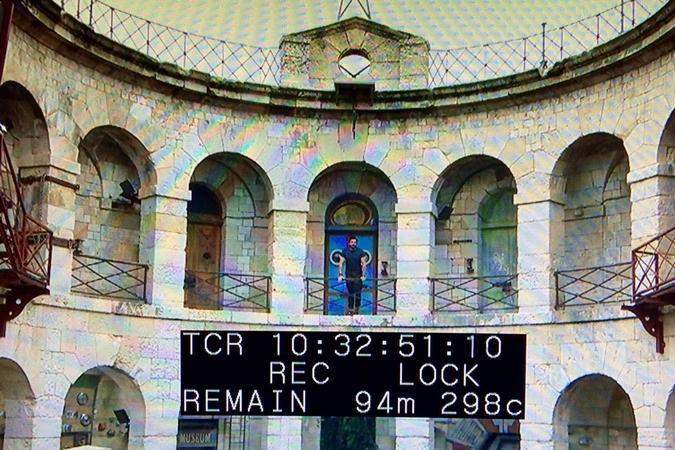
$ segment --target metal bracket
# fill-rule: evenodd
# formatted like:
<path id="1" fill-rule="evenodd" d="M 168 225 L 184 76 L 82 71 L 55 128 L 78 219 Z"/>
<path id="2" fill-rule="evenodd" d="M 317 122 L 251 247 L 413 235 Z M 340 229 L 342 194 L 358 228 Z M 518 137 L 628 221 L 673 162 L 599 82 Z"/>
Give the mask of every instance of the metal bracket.
<path id="1" fill-rule="evenodd" d="M 644 301 L 633 305 L 622 305 L 621 309 L 632 312 L 641 322 L 645 330 L 656 339 L 656 352 L 663 354 L 665 347 L 665 342 L 663 334 L 663 329 L 662 314 L 660 309 L 660 305 Z"/>
<path id="2" fill-rule="evenodd" d="M 0 305 L 0 337 L 5 337 L 6 333 L 6 325 L 8 321 L 18 316 L 23 310 L 27 304 L 37 296 L 47 294 L 48 290 L 44 288 L 35 286 L 22 286 L 24 287 L 14 288 L 4 293 L 5 303 Z"/>

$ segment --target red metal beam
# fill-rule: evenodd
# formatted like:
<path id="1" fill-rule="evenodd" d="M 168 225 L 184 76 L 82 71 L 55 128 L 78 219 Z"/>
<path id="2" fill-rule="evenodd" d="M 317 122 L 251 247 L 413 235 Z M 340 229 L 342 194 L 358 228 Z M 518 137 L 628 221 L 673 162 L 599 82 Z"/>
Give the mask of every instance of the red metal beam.
<path id="1" fill-rule="evenodd" d="M 4 70 L 6 56 L 9 39 L 12 18 L 14 6 L 14 0 L 1 0 L 0 6 L 1 6 L 0 12 L 1 16 L 0 31 L 0 84 L 2 81 L 2 77 Z"/>

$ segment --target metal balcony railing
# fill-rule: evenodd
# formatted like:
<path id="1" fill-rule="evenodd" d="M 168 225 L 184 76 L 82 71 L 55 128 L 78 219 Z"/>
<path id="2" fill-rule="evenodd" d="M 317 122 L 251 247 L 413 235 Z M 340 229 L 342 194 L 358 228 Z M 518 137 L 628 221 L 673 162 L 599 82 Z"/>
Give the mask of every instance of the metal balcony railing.
<path id="1" fill-rule="evenodd" d="M 671 228 L 636 248 L 632 252 L 632 269 L 633 289 L 632 294 L 634 303 L 638 303 L 645 299 L 657 296 L 675 289 L 675 228 Z"/>
<path id="2" fill-rule="evenodd" d="M 631 262 L 625 262 L 608 265 L 555 271 L 556 295 L 556 308 L 565 308 L 563 307 L 626 302 L 631 300 L 631 289 L 632 285 L 631 274 Z"/>
<path id="3" fill-rule="evenodd" d="M 231 273 L 218 273 L 194 271 L 186 271 L 185 283 L 186 303 L 191 307 L 198 308 L 255 311 L 269 312 L 269 300 L 271 288 L 271 277 L 267 275 Z"/>
<path id="4" fill-rule="evenodd" d="M 11 280 L 6 280 L 13 286 L 24 283 L 46 289 L 49 284 L 51 265 L 52 245 L 53 235 L 51 231 L 28 214 L 24 205 L 19 184 L 4 137 L 4 129 L 0 129 L 0 272 L 11 272 Z"/>
<path id="5" fill-rule="evenodd" d="M 60 5 L 62 10 L 70 14 L 99 34 L 159 61 L 174 64 L 184 69 L 197 71 L 228 80 L 274 85 L 279 85 L 281 54 L 279 49 L 240 44 L 191 33 L 147 20 L 112 7 L 100 0 L 54 0 Z"/>
<path id="6" fill-rule="evenodd" d="M 544 22 L 541 32 L 520 38 L 474 46 L 431 51 L 429 61 L 429 87 L 439 87 L 481 81 L 510 75 L 534 69 L 546 69 L 556 62 L 589 50 L 615 38 L 639 24 L 665 4 L 666 0 L 622 0 L 618 5 L 601 12 L 555 29 L 547 29 Z M 160 61 L 171 63 L 188 70 L 194 70 L 225 79 L 271 85 L 280 85 L 282 53 L 279 49 L 240 44 L 191 33 L 147 20 L 112 7 L 100 0 L 53 0 L 66 12 L 70 14 L 99 34 Z"/>
<path id="7" fill-rule="evenodd" d="M 147 294 L 147 275 L 148 269 L 147 265 L 80 254 L 76 252 L 73 256 L 72 279 L 71 292 L 86 295 L 113 298 L 126 300 L 145 301 Z"/>
<path id="8" fill-rule="evenodd" d="M 332 315 L 343 315 L 348 313 L 348 293 L 346 281 L 341 281 L 335 278 L 313 277 L 306 277 L 306 287 L 305 312 L 319 312 Z M 361 302 L 359 314 L 364 315 L 390 314 L 396 312 L 396 278 L 382 278 L 380 279 L 364 279 L 361 294 Z"/>
<path id="9" fill-rule="evenodd" d="M 623 0 L 620 4 L 596 14 L 551 30 L 543 23 L 541 32 L 520 38 L 474 46 L 444 50 L 432 50 L 430 56 L 430 86 L 436 87 L 475 82 L 512 75 L 534 69 L 545 70 L 557 62 L 582 53 L 612 40 L 642 22 L 649 17 L 667 2 L 663 0 Z"/>
<path id="10" fill-rule="evenodd" d="M 508 310 L 517 310 L 517 275 L 499 275 L 497 276 L 464 276 L 440 278 L 431 278 L 432 292 L 432 312 L 465 312 L 469 311 L 480 312 Z"/>

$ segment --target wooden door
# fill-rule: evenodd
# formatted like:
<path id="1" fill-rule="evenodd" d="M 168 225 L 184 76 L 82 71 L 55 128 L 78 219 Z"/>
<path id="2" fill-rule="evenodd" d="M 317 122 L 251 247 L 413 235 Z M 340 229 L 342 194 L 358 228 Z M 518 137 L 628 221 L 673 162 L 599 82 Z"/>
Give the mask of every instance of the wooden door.
<path id="1" fill-rule="evenodd" d="M 187 250 L 185 292 L 185 302 L 187 307 L 202 309 L 220 309 L 220 275 L 221 224 L 195 222 L 188 220 L 187 235 Z"/>

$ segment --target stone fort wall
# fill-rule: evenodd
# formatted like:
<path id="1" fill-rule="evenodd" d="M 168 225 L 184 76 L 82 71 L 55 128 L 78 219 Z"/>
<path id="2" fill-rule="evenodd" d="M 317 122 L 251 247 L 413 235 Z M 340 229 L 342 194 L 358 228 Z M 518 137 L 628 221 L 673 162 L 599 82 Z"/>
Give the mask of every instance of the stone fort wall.
<path id="1" fill-rule="evenodd" d="M 226 85 L 214 90 L 190 76 L 139 71 L 129 62 L 79 58 L 81 50 L 68 46 L 68 29 L 38 39 L 28 26 L 13 29 L 2 100 L 19 102 L 12 112 L 22 119 L 12 153 L 25 174 L 48 175 L 65 182 L 37 181 L 30 186 L 32 209 L 63 239 L 83 239 L 82 249 L 102 253 L 110 241 L 110 256 L 150 264 L 148 303 L 131 303 L 70 293 L 72 250 L 56 248 L 51 295 L 37 299 L 20 317 L 8 323 L 7 336 L 0 340 L 0 364 L 6 419 L 5 445 L 52 449 L 60 437 L 66 393 L 79 376 L 94 367 L 110 368 L 142 397 L 132 412 L 140 419 L 129 436 L 129 448 L 173 448 L 175 441 L 179 404 L 179 329 L 269 329 L 288 325 L 303 330 L 400 329 L 526 333 L 528 337 L 527 416 L 521 425 L 521 449 L 567 448 L 569 438 L 564 431 L 575 416 L 597 426 L 617 425 L 609 448 L 673 448 L 675 323 L 671 314 L 664 315 L 666 353 L 658 354 L 640 322 L 614 304 L 557 310 L 553 270 L 627 261 L 629 249 L 674 225 L 675 61 L 672 50 L 653 52 L 646 41 L 642 62 L 610 74 L 538 81 L 515 88 L 532 91 L 510 100 L 507 87 L 489 91 L 484 103 L 475 104 L 480 93 L 441 96 L 434 108 L 421 108 L 427 99 L 373 106 L 352 121 L 352 115 L 310 99 L 292 106 L 276 104 L 274 95 L 254 87 L 242 93 Z M 304 276 L 322 272 L 325 206 L 343 191 L 369 195 L 379 210 L 380 254 L 389 259 L 398 283 L 396 314 L 385 316 L 330 317 L 303 313 Z M 183 307 L 190 183 L 197 181 L 209 184 L 224 204 L 222 267 L 271 275 L 270 312 L 206 311 Z M 432 313 L 428 276 L 466 273 L 467 257 L 479 268 L 480 204 L 496 188 L 512 188 L 516 235 L 517 310 L 506 313 Z M 584 380 L 599 380 L 590 387 L 610 398 L 617 387 L 600 376 L 611 379 L 626 393 L 635 418 L 636 434 L 623 433 L 624 419 L 602 417 L 602 410 L 574 412 L 574 393 L 589 389 Z M 267 418 L 266 448 L 316 448 L 301 418 Z M 424 419 L 395 420 L 395 448 L 432 448 L 434 424 Z M 141 204 L 115 209 L 116 184 L 132 177 Z M 88 141 L 103 136 L 112 148 L 95 166 Z M 477 173 L 456 187 L 452 182 L 470 167 Z M 237 162 L 211 169 L 222 155 Z M 453 208 L 447 220 L 438 217 L 443 205 Z M 346 177 L 360 180 L 358 190 L 344 184 Z M 625 410 L 626 401 L 618 398 L 616 410 Z M 216 171 L 222 178 L 207 179 Z"/>

